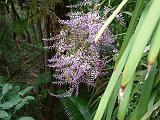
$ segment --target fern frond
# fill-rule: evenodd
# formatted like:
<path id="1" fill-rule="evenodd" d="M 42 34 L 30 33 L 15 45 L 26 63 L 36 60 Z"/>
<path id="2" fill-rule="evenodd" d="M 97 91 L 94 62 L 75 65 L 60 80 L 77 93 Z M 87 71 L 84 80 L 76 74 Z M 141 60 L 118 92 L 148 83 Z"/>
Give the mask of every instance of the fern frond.
<path id="1" fill-rule="evenodd" d="M 64 107 L 65 112 L 66 114 L 70 120 L 89 120 L 90 118 L 90 113 L 88 107 L 87 109 L 87 104 L 85 100 L 79 97 L 72 97 L 74 96 L 70 97 L 62 98 L 60 99 Z"/>

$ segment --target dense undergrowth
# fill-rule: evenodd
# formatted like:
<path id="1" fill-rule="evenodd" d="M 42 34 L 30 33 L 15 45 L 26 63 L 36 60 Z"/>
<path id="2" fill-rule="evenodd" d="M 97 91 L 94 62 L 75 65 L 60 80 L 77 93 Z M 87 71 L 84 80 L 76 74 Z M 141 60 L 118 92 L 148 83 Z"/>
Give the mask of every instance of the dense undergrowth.
<path id="1" fill-rule="evenodd" d="M 24 0 L 0 0 L 0 119 L 5 120 L 87 120 L 160 120 L 160 56 L 159 52 L 160 44 L 160 0 L 67 0 Z"/>

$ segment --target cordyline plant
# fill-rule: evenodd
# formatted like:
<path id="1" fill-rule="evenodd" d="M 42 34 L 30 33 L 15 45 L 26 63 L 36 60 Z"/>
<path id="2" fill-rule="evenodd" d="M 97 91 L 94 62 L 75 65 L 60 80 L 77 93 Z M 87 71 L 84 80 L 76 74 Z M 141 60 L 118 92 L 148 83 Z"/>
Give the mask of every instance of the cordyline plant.
<path id="1" fill-rule="evenodd" d="M 60 97 L 64 97 L 71 96 L 74 91 L 76 95 L 78 95 L 79 89 L 79 85 L 80 83 L 84 83 L 88 86 L 94 86 L 95 81 L 97 77 L 103 74 L 102 70 L 104 67 L 106 58 L 102 56 L 100 56 L 101 47 L 103 46 L 110 45 L 113 43 L 113 39 L 112 34 L 109 28 L 110 27 L 107 27 L 101 37 L 100 37 L 98 42 L 93 41 L 95 40 L 96 34 L 102 26 L 104 23 L 110 9 L 106 7 L 104 10 L 104 16 L 100 18 L 98 11 L 94 11 L 86 13 L 80 12 L 71 12 L 67 15 L 70 17 L 70 20 L 62 20 L 58 21 L 63 25 L 63 27 L 59 34 L 49 39 L 43 39 L 46 41 L 54 41 L 52 46 L 47 46 L 48 49 L 54 49 L 56 50 L 56 54 L 50 59 L 49 58 L 49 63 L 51 63 L 47 66 L 55 69 L 55 73 L 52 75 L 58 80 L 52 82 L 53 84 L 64 85 L 69 85 L 69 90 L 67 91 L 63 94 L 58 95 L 51 93 L 52 96 Z M 117 14 L 117 19 L 121 21 L 122 25 L 124 22 L 121 14 L 119 14 L 118 16 Z M 78 5 L 90 5 L 91 1 L 85 1 Z M 76 7 L 78 6 L 76 5 L 72 5 L 73 6 L 67 6 L 71 8 Z"/>
<path id="2" fill-rule="evenodd" d="M 158 94 L 160 82 L 160 55 L 159 51 L 160 47 L 160 9 L 159 4 L 160 6 L 160 0 L 151 0 L 145 3 L 144 0 L 137 0 L 135 8 L 124 40 L 122 47 L 119 52 L 113 73 L 111 77 L 107 87 L 100 101 L 98 108 L 94 117 L 94 120 L 100 120 L 102 119 L 111 120 L 111 116 L 113 115 L 113 111 L 118 94 L 120 98 L 118 109 L 118 120 L 124 120 L 126 112 L 128 108 L 129 99 L 131 94 L 133 84 L 135 77 L 136 69 L 140 62 L 145 50 L 146 46 L 150 44 L 150 48 L 148 56 L 146 72 L 146 76 L 144 79 L 142 89 L 139 100 L 139 102 L 136 107 L 137 108 L 132 111 L 132 115 L 128 115 L 130 120 L 146 120 L 151 117 L 152 113 L 157 110 L 158 107 L 160 107 L 160 100 Z M 122 1 L 110 17 L 106 20 L 104 24 L 101 28 L 96 36 L 95 41 L 99 41 L 99 39 L 107 27 L 126 3 L 129 1 L 127 0 L 122 0 Z M 117 90 L 117 86 L 120 86 L 119 91 L 119 95 Z M 145 5 L 145 9 L 143 9 Z"/>

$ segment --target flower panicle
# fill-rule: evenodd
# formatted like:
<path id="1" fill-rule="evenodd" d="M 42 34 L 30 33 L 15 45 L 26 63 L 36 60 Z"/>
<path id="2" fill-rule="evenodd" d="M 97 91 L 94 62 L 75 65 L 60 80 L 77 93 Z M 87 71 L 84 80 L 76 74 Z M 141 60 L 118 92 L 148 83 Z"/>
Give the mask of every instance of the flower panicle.
<path id="1" fill-rule="evenodd" d="M 95 39 L 97 33 L 104 23 L 105 15 L 103 19 L 99 15 L 98 11 L 92 11 L 94 12 L 82 13 L 69 13 L 68 15 L 70 16 L 70 20 L 60 20 L 60 23 L 63 24 L 63 28 L 58 35 L 48 39 L 42 39 L 47 42 L 54 41 L 50 45 L 52 46 L 46 46 L 46 48 L 50 49 L 54 49 L 56 50 L 56 54 L 50 59 L 47 61 L 49 62 L 48 67 L 55 69 L 55 74 L 54 72 L 53 77 L 58 81 L 55 81 L 51 82 L 55 85 L 65 85 L 69 87 L 69 90 L 65 92 L 62 94 L 57 95 L 52 93 L 50 93 L 51 95 L 59 98 L 60 97 L 66 97 L 70 96 L 74 93 L 78 96 L 79 90 L 79 85 L 80 83 L 84 83 L 88 86 L 94 86 L 97 77 L 104 74 L 104 67 L 106 62 L 106 58 L 104 58 L 100 55 L 101 47 L 102 46 L 108 46 L 112 45 L 113 41 L 113 36 L 108 26 L 102 35 L 98 43 L 94 43 L 94 37 Z M 110 9 L 105 8 L 105 11 L 106 17 Z"/>

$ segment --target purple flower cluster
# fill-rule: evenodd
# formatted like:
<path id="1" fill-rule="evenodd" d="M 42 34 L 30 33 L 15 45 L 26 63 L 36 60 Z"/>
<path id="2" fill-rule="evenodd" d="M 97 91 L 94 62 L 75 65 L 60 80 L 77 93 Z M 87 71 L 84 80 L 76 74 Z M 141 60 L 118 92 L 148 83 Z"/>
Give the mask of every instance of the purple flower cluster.
<path id="1" fill-rule="evenodd" d="M 48 67 L 51 67 L 55 69 L 55 74 L 53 74 L 53 78 L 54 77 L 58 80 L 51 83 L 61 85 L 65 85 L 69 86 L 69 90 L 67 91 L 63 94 L 58 95 L 51 93 L 50 94 L 57 97 L 64 97 L 71 96 L 74 91 L 76 95 L 78 95 L 79 89 L 79 85 L 80 83 L 84 83 L 88 85 L 89 86 L 94 86 L 95 81 L 98 76 L 102 74 L 102 70 L 104 66 L 105 62 L 103 58 L 100 55 L 100 49 L 102 45 L 111 45 L 113 41 L 112 34 L 109 28 L 106 28 L 106 29 L 103 34 L 99 40 L 99 43 L 95 43 L 94 40 L 98 31 L 102 26 L 104 23 L 105 15 L 103 19 L 99 16 L 98 11 L 93 11 L 95 12 L 89 12 L 85 14 L 83 13 L 71 13 L 69 14 L 70 18 L 70 20 L 62 20 L 58 21 L 62 24 L 63 24 L 63 29 L 59 32 L 61 33 L 49 39 L 45 39 L 43 40 L 49 41 L 53 41 L 54 44 L 51 46 L 47 46 L 48 49 L 54 49 L 56 50 L 56 54 L 50 59 L 49 58 L 49 63 Z M 106 16 L 109 13 L 105 12 Z"/>
<path id="2" fill-rule="evenodd" d="M 91 6 L 91 5 L 93 1 L 91 0 L 82 0 L 80 1 L 76 4 L 67 6 L 65 7 L 72 8 L 78 8 L 84 6 Z"/>
<path id="3" fill-rule="evenodd" d="M 105 19 L 100 17 L 98 13 L 98 11 L 93 11 L 95 12 L 88 12 L 87 14 L 81 13 L 82 14 L 78 13 L 70 14 L 71 18 L 70 20 L 62 21 L 61 22 L 61 23 L 65 24 L 71 28 L 75 30 L 77 30 L 78 33 L 76 34 L 82 34 L 79 36 L 84 37 L 85 37 L 85 41 L 86 40 L 91 44 L 95 43 L 94 42 L 95 37 L 99 30 L 101 28 L 105 21 Z M 108 45 L 112 43 L 113 42 L 112 40 L 112 36 L 110 31 L 107 27 L 100 39 L 101 44 L 106 45 Z M 105 14 L 107 14 L 106 12 Z"/>

